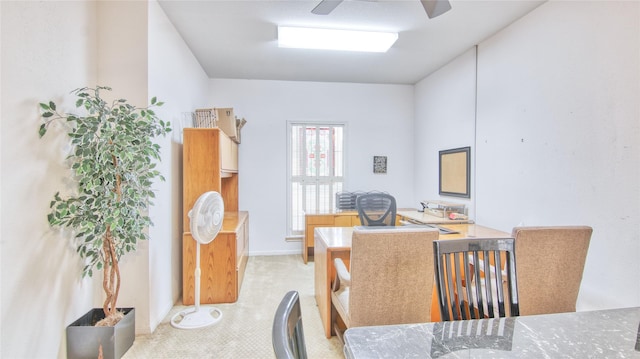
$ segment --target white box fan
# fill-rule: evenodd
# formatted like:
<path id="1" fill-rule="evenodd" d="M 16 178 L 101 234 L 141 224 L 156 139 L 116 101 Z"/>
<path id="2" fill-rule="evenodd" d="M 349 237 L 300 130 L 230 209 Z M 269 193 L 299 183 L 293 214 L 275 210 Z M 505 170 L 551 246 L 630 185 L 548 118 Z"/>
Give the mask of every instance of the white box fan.
<path id="1" fill-rule="evenodd" d="M 195 306 L 175 314 L 171 320 L 171 326 L 182 329 L 193 329 L 200 328 L 212 325 L 218 322 L 222 317 L 222 312 L 217 308 L 210 306 L 200 306 L 200 245 L 212 242 L 221 229 L 224 217 L 224 203 L 223 199 L 219 193 L 214 191 L 209 191 L 199 196 L 191 210 L 187 213 L 190 219 L 190 227 L 191 233 L 196 243 L 195 296 Z"/>

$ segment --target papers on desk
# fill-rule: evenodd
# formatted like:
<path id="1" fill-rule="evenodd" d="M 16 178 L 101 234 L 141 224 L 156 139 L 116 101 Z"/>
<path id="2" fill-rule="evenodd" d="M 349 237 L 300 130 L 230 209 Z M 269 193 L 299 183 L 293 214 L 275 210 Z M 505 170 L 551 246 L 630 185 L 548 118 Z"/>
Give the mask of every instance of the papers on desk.
<path id="1" fill-rule="evenodd" d="M 403 221 L 400 222 L 404 225 L 401 227 L 421 227 L 436 228 L 439 230 L 440 234 L 457 234 L 460 232 L 450 229 L 441 227 L 436 225 L 430 224 L 417 224 L 409 222 Z"/>

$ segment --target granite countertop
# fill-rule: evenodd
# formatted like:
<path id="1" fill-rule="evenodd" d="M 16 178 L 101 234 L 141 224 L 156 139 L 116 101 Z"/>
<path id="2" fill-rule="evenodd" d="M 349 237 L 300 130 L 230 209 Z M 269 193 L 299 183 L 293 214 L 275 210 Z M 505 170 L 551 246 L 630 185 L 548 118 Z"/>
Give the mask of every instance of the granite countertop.
<path id="1" fill-rule="evenodd" d="M 352 328 L 345 333 L 345 356 L 350 359 L 367 358 L 500 358 L 586 358 L 590 357 L 605 358 L 640 358 L 640 307 L 582 312 L 490 319 Z"/>

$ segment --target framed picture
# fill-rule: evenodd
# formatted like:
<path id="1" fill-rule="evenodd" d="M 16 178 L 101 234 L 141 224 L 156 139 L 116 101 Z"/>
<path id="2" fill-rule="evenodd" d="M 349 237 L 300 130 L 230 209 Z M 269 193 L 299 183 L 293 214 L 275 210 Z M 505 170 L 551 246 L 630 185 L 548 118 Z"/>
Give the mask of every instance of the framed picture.
<path id="1" fill-rule="evenodd" d="M 374 156 L 373 159 L 373 173 L 376 174 L 386 174 L 387 172 L 387 156 Z"/>
<path id="2" fill-rule="evenodd" d="M 448 196 L 470 198 L 470 147 L 459 148 L 439 151 L 439 195 Z"/>

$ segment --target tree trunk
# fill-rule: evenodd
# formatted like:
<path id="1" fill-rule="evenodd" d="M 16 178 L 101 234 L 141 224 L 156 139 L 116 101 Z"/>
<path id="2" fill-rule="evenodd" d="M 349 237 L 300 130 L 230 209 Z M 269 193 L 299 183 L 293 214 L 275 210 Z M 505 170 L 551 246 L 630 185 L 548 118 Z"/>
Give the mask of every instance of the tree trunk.
<path id="1" fill-rule="evenodd" d="M 120 285 L 120 276 L 119 265 L 111 231 L 109 226 L 108 228 L 103 242 L 104 264 L 105 266 L 103 270 L 103 288 L 106 294 L 106 298 L 103 304 L 103 309 L 106 318 L 115 314 L 116 314 L 116 306 Z"/>
<path id="2" fill-rule="evenodd" d="M 114 316 L 117 312 L 116 306 L 120 285 L 120 275 L 118 259 L 115 250 L 115 244 L 110 225 L 107 228 L 103 244 L 104 263 L 103 278 L 103 287 L 106 297 L 103 307 L 105 317 Z M 113 190 L 116 194 L 116 203 L 120 202 L 122 196 L 121 183 L 121 176 L 118 174 L 116 178 L 115 188 Z M 114 167 L 118 167 L 118 160 L 116 156 L 112 156 L 112 159 Z"/>

